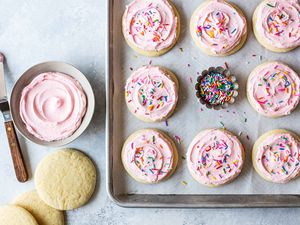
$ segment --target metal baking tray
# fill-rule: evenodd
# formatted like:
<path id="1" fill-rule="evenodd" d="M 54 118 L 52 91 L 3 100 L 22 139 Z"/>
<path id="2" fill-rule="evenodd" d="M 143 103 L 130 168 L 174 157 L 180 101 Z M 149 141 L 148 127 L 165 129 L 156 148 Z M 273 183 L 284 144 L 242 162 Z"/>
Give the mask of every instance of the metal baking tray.
<path id="1" fill-rule="evenodd" d="M 229 186 L 228 192 L 217 188 L 211 191 L 201 193 L 196 190 L 200 185 L 195 182 L 187 185 L 193 186 L 193 192 L 188 189 L 177 191 L 182 188 L 180 181 L 182 177 L 186 180 L 186 175 L 180 175 L 187 170 L 185 165 L 180 161 L 176 175 L 167 180 L 169 186 L 174 186 L 174 192 L 165 190 L 163 185 L 151 185 L 146 187 L 140 184 L 134 183 L 129 188 L 126 179 L 130 179 L 126 174 L 121 164 L 120 155 L 122 144 L 129 133 L 144 127 L 156 127 L 166 129 L 162 124 L 149 124 L 140 122 L 127 112 L 123 95 L 123 90 L 126 78 L 130 72 L 129 68 L 125 68 L 123 52 L 130 51 L 135 68 L 147 63 L 153 60 L 156 64 L 165 63 L 171 69 L 179 70 L 184 64 L 176 65 L 174 61 L 169 62 L 168 58 L 180 57 L 179 49 L 186 49 L 191 54 L 190 59 L 195 59 L 201 69 L 208 63 L 214 63 L 229 62 L 229 64 L 241 64 L 235 68 L 237 73 L 244 70 L 248 73 L 264 59 L 277 60 L 285 60 L 289 57 L 289 64 L 299 70 L 299 61 L 295 55 L 299 53 L 299 49 L 289 54 L 277 54 L 268 52 L 256 43 L 251 46 L 255 41 L 249 24 L 249 43 L 236 55 L 224 58 L 211 58 L 200 53 L 195 56 L 189 35 L 188 24 L 192 9 L 188 10 L 186 8 L 198 6 L 203 0 L 173 0 L 180 13 L 183 26 L 179 42 L 171 52 L 159 58 L 150 58 L 139 56 L 127 47 L 123 38 L 121 30 L 121 19 L 125 4 L 130 0 L 107 0 L 107 15 L 108 23 L 107 27 L 106 78 L 106 157 L 106 186 L 109 197 L 118 205 L 124 207 L 155 207 L 178 208 L 206 208 L 229 207 L 300 207 L 300 195 L 295 191 L 281 191 L 281 187 L 272 189 L 274 184 L 261 184 L 261 178 L 256 179 L 256 175 L 252 175 L 253 182 L 249 183 L 247 171 L 252 171 L 251 160 L 246 163 L 242 177 L 233 182 L 237 186 Z M 253 121 L 256 117 L 260 132 L 255 131 L 248 133 L 252 142 L 246 143 L 247 157 L 251 157 L 251 148 L 253 141 L 263 132 L 278 126 L 285 127 L 289 122 L 289 128 L 299 133 L 300 129 L 293 121 L 300 118 L 294 115 L 287 119 L 271 120 L 260 117 L 252 111 L 248 104 L 244 93 L 240 94 L 235 109 L 239 115 L 240 119 L 233 119 L 229 127 L 237 133 L 241 127 L 248 132 L 248 125 L 244 125 L 243 117 L 246 112 L 238 112 L 245 109 Z M 166 128 L 173 135 L 180 121 L 180 114 L 186 113 L 183 105 L 186 98 L 195 100 L 193 89 L 187 90 L 188 85 L 182 74 L 179 81 L 184 84 L 181 90 L 184 96 L 179 101 L 179 108 L 171 122 L 174 126 Z M 260 1 L 237 1 L 231 0 L 246 9 L 246 15 L 249 23 L 255 7 Z M 203 116 L 212 114 L 217 122 L 223 115 L 226 119 L 226 110 L 215 113 L 205 112 Z M 249 185 L 252 189 L 248 192 L 238 193 L 239 184 Z M 179 145 L 179 154 L 183 155 L 189 141 L 186 142 L 184 147 Z M 208 121 L 208 127 L 211 122 L 211 127 L 217 126 L 215 121 Z M 244 135 L 241 140 L 245 143 L 249 137 Z M 247 74 L 240 77 L 244 84 Z M 132 119 L 136 125 L 128 124 Z M 241 90 L 245 90 L 245 86 L 241 84 Z M 264 191 L 256 193 L 256 188 Z M 114 104 L 114 101 L 120 102 L 121 105 Z M 139 58 L 138 63 L 134 63 L 136 58 Z M 199 106 L 188 105 L 195 108 Z M 136 186 L 136 191 L 131 190 Z M 182 129 L 188 129 L 184 125 Z M 187 138 L 191 140 L 194 136 Z M 202 116 L 199 121 L 203 121 Z M 267 124 L 262 127 L 262 123 Z M 206 62 L 201 64 L 202 60 Z M 195 79 L 195 73 L 192 78 Z"/>

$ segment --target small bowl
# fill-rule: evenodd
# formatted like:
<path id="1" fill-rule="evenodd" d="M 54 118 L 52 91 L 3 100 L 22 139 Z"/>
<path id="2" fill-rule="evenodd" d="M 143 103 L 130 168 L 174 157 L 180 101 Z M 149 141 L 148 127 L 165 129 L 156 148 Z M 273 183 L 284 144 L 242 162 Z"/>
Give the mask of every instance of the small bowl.
<path id="1" fill-rule="evenodd" d="M 60 62 L 45 62 L 34 66 L 29 69 L 18 79 L 13 88 L 10 99 L 11 112 L 13 120 L 17 129 L 24 137 L 33 142 L 40 145 L 51 147 L 57 147 L 65 145 L 73 141 L 81 135 L 85 130 L 88 126 L 92 118 L 94 112 L 95 106 L 95 100 L 93 91 L 91 86 L 84 74 L 77 69 L 71 65 L 66 63 Z M 35 77 L 44 72 L 60 72 L 69 75 L 78 81 L 81 85 L 85 93 L 87 100 L 87 110 L 82 120 L 81 124 L 75 132 L 70 136 L 64 139 L 59 140 L 50 142 L 48 141 L 41 140 L 28 132 L 26 126 L 22 120 L 19 111 L 21 94 L 23 90 Z"/>
<path id="2" fill-rule="evenodd" d="M 238 85 L 236 77 L 234 75 L 233 76 L 229 70 L 219 66 L 220 67 L 211 67 L 207 70 L 202 71 L 201 75 L 198 76 L 196 85 L 195 86 L 196 91 L 196 95 L 202 105 L 205 105 L 208 109 L 212 109 L 217 110 L 228 108 L 229 104 L 233 104 L 235 101 L 235 99 L 238 95 L 239 85 Z M 230 99 L 230 100 L 226 102 L 223 104 L 213 105 L 211 104 L 201 97 L 200 91 L 200 87 L 201 81 L 205 76 L 211 73 L 211 72 L 215 72 L 221 74 L 226 77 L 226 78 L 232 82 L 233 90 L 233 94 Z"/>

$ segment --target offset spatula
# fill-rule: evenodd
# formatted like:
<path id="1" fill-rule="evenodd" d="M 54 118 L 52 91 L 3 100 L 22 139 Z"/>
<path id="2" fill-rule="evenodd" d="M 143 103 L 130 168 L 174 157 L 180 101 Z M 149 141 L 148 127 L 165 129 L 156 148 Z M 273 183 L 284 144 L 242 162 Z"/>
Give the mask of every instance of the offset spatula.
<path id="1" fill-rule="evenodd" d="M 13 162 L 16 175 L 17 179 L 21 182 L 25 182 L 28 180 L 28 176 L 24 161 L 20 147 L 12 120 L 6 93 L 5 81 L 4 76 L 4 68 L 3 64 L 4 60 L 4 56 L 1 52 L 0 55 L 0 111 L 2 111 L 4 118 L 5 127 L 9 144 L 10 149 Z"/>

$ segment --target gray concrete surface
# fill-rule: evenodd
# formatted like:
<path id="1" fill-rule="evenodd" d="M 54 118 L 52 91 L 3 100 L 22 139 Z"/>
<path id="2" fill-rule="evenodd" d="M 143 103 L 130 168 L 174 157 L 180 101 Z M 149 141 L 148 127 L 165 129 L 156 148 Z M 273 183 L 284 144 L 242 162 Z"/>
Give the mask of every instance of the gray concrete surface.
<path id="1" fill-rule="evenodd" d="M 28 68 L 37 63 L 50 60 L 58 60 L 68 62 L 74 65 L 87 75 L 94 89 L 97 103 L 96 111 L 92 122 L 87 131 L 76 141 L 68 146 L 84 150 L 94 161 L 98 168 L 100 181 L 95 194 L 89 204 L 81 208 L 67 213 L 67 224 L 77 225 L 120 224 L 140 225 L 155 224 L 174 225 L 193 224 L 206 225 L 229 224 L 233 225 L 268 224 L 276 225 L 283 224 L 300 224 L 300 209 L 196 209 L 126 209 L 118 207 L 107 198 L 105 187 L 105 101 L 104 97 L 105 89 L 105 62 L 104 44 L 106 19 L 105 0 L 0 0 L 0 51 L 4 52 L 7 58 L 6 73 L 9 93 L 17 78 Z M 20 184 L 15 179 L 4 129 L 1 124 L 0 131 L 0 204 L 7 204 L 15 197 L 23 192 L 34 188 L 33 179 L 24 184 Z M 26 160 L 32 174 L 42 157 L 55 150 L 41 147 L 20 138 Z M 2 124 L 2 116 L 0 122 Z"/>

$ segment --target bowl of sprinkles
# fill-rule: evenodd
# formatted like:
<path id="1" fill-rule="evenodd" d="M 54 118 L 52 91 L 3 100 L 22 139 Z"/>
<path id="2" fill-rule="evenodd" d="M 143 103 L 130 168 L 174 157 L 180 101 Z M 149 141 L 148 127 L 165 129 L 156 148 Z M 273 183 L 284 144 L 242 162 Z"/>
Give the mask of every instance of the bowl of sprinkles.
<path id="1" fill-rule="evenodd" d="M 227 108 L 231 104 L 235 103 L 235 97 L 239 96 L 238 95 L 239 84 L 236 82 L 236 78 L 229 70 L 222 67 L 211 67 L 207 70 L 204 70 L 201 74 L 197 79 L 197 82 L 195 86 L 196 91 L 196 95 L 199 100 L 201 104 L 206 105 L 207 108 L 217 110 Z"/>

